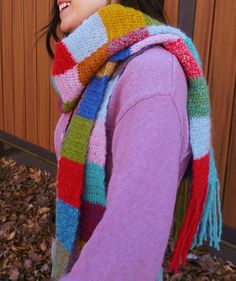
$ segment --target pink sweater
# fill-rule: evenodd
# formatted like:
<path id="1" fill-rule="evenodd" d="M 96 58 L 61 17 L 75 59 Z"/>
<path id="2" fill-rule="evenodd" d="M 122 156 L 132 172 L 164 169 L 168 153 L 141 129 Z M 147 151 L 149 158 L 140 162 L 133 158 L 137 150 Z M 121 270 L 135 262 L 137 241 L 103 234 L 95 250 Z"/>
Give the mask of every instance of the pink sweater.
<path id="1" fill-rule="evenodd" d="M 160 46 L 157 46 L 147 50 L 129 62 L 116 83 L 108 107 L 108 115 L 106 124 L 108 141 L 107 163 L 106 167 L 108 186 L 107 208 L 105 213 L 90 239 L 84 247 L 79 258 L 69 274 L 59 280 L 66 281 L 153 281 L 157 280 L 162 264 L 170 233 L 173 218 L 177 189 L 185 171 L 191 155 L 189 140 L 189 126 L 187 112 L 187 83 L 183 69 L 175 56 Z M 60 146 L 58 142 L 58 136 L 65 123 L 55 130 L 55 145 L 57 152 Z"/>

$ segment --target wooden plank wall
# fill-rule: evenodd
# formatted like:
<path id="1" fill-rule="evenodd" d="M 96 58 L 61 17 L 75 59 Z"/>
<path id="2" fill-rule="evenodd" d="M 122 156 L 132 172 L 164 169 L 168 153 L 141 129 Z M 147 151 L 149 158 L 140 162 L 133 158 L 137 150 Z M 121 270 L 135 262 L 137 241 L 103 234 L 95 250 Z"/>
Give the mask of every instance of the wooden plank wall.
<path id="1" fill-rule="evenodd" d="M 1 14 L 0 12 L 1 27 L 0 38 L 1 42 L 0 47 L 1 54 L 0 59 L 0 129 L 47 149 L 53 150 L 54 145 L 53 140 L 53 131 L 59 115 L 57 107 L 57 98 L 50 82 L 50 67 L 52 63 L 47 54 L 44 41 L 44 37 L 36 43 L 36 31 L 48 23 L 51 5 L 54 1 L 44 0 L 39 0 L 35 1 L 29 0 L 9 0 L 7 1 L 0 1 Z"/>
<path id="2" fill-rule="evenodd" d="M 3 91 L 2 74 L 2 65 L 3 67 L 2 60 L 2 33 L 0 28 L 0 128 L 4 129 L 4 121 L 3 102 Z M 0 24 L 2 25 L 2 14 L 0 11 Z M 2 1 L 0 1 L 0 10 L 1 12 L 2 10 Z"/>
<path id="3" fill-rule="evenodd" d="M 235 18 L 236 14 L 236 2 L 233 0 L 228 0 L 224 1 L 216 1 L 215 8 L 215 17 L 213 29 L 216 32 L 213 32 L 211 54 L 211 62 L 209 66 L 209 81 L 212 93 L 212 115 L 215 116 L 214 121 L 215 134 L 213 139 L 216 149 L 216 158 L 222 181 L 226 188 L 225 188 L 223 196 L 224 217 L 223 218 L 227 225 L 236 225 L 236 214 L 235 201 L 236 195 L 235 174 L 232 172 L 236 165 L 235 159 L 236 157 L 236 146 L 234 146 L 236 134 L 235 127 L 235 110 L 236 112 L 235 94 L 236 58 L 235 60 L 236 28 L 236 22 Z"/>
<path id="4" fill-rule="evenodd" d="M 57 96 L 50 82 L 50 71 L 52 63 L 47 54 L 43 37 L 36 45 L 36 31 L 48 23 L 50 16 L 50 10 L 53 0 L 9 0 L 0 2 L 0 21 L 1 25 L 0 40 L 0 129 L 42 147 L 53 151 L 53 132 L 59 116 L 57 105 Z M 195 5 L 195 14 L 193 22 L 193 40 L 199 52 L 203 65 L 203 69 L 208 81 L 210 97 L 212 106 L 213 132 L 212 142 L 215 148 L 216 165 L 219 172 L 221 186 L 224 224 L 231 227 L 236 228 L 236 209 L 233 204 L 236 196 L 236 181 L 234 176 L 236 172 L 236 98 L 235 87 L 236 65 L 235 61 L 236 27 L 236 0 L 219 1 L 215 0 L 193 0 Z M 165 0 L 165 11 L 171 25 L 178 27 L 180 10 L 183 6 L 183 0 Z"/>
<path id="5" fill-rule="evenodd" d="M 37 46 L 35 46 L 35 34 L 37 26 L 35 18 L 36 16 L 36 1 L 25 0 L 23 1 L 24 9 L 24 44 L 25 44 L 24 48 L 25 52 L 24 51 L 25 67 L 25 95 L 26 117 L 25 125 L 26 127 L 26 134 L 25 139 L 30 142 L 38 144 L 38 128 L 37 121 L 38 117 L 37 102 L 37 92 L 36 79 L 38 79 L 36 66 L 37 62 L 37 53 L 36 55 Z"/>
<path id="6" fill-rule="evenodd" d="M 194 32 L 193 40 L 198 49 L 204 65 L 204 72 L 208 81 L 212 110 L 212 131 L 213 133 L 212 140 L 215 151 L 216 164 L 219 172 L 220 182 L 222 186 L 221 193 L 223 212 L 223 221 L 226 226 L 236 227 L 236 210 L 235 206 L 236 190 L 235 170 L 236 162 L 236 146 L 235 114 L 236 108 L 235 97 L 235 84 L 236 62 L 235 55 L 236 33 L 236 23 L 235 19 L 236 13 L 236 1 L 232 0 L 216 1 L 218 0 L 197 0 L 196 5 Z"/>

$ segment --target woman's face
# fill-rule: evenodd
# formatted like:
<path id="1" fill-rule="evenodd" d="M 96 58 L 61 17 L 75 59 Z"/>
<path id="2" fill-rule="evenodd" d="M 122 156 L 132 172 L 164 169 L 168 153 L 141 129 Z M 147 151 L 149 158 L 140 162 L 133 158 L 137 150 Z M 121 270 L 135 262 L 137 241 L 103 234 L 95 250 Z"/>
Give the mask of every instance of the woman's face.
<path id="1" fill-rule="evenodd" d="M 91 15 L 96 12 L 101 8 L 105 6 L 110 3 L 114 3 L 117 1 L 113 0 L 111 1 L 109 0 L 57 0 L 57 3 L 59 12 L 63 4 L 67 3 L 70 5 L 63 9 L 62 9 L 60 13 L 60 19 L 61 21 L 60 26 L 60 30 L 64 33 L 70 33 L 74 30 L 87 18 Z"/>

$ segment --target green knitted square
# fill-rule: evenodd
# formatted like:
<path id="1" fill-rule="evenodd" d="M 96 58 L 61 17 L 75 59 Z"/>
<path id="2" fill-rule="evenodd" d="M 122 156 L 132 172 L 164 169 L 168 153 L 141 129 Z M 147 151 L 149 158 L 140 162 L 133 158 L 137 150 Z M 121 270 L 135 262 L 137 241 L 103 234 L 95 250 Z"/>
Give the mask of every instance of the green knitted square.
<path id="1" fill-rule="evenodd" d="M 199 77 L 201 78 L 197 78 L 189 80 L 188 101 L 187 108 L 188 106 L 188 114 L 192 117 L 201 117 L 208 116 L 210 113 L 210 102 L 208 92 L 208 88 L 207 83 L 205 77 Z"/>
<path id="2" fill-rule="evenodd" d="M 80 163 L 84 163 L 85 162 L 88 144 L 91 129 L 93 128 L 94 121 L 92 120 L 86 119 L 82 117 L 77 115 L 73 115 L 72 119 L 71 119 L 67 134 L 64 139 L 61 151 L 61 154 L 66 157 L 70 159 Z"/>

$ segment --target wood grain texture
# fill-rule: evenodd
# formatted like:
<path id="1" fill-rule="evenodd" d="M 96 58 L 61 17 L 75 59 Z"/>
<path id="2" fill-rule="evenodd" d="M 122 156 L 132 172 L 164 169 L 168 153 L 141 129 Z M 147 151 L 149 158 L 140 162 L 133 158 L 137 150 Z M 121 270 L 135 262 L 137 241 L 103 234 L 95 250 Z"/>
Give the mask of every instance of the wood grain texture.
<path id="1" fill-rule="evenodd" d="M 236 227 L 236 209 L 235 205 L 236 191 L 236 182 L 235 178 L 236 172 L 236 74 L 235 72 L 234 81 L 234 94 L 233 113 L 232 118 L 231 131 L 229 143 L 229 147 L 227 157 L 227 165 L 225 185 L 223 203 L 223 220 L 225 225 L 230 226 L 230 227 L 235 229 Z"/>
<path id="2" fill-rule="evenodd" d="M 37 42 L 37 102 L 38 116 L 37 114 L 38 120 L 38 137 L 37 142 L 41 147 L 50 149 L 49 141 L 50 129 L 50 114 L 49 110 L 50 96 L 49 97 L 50 89 L 50 71 L 49 58 L 45 46 L 45 35 Z M 50 6 L 48 0 L 37 0 L 37 30 L 39 30 L 48 23 L 49 19 L 49 12 Z"/>
<path id="3" fill-rule="evenodd" d="M 193 36 L 194 24 L 195 18 L 195 14 L 196 0 L 179 0 L 179 5 L 178 22 L 178 26 L 188 37 L 192 38 Z"/>
<path id="4" fill-rule="evenodd" d="M 36 1 L 28 0 L 24 0 L 24 41 L 25 63 L 25 87 L 26 109 L 26 140 L 33 143 L 37 144 L 38 126 L 37 121 L 38 117 L 37 94 L 36 79 L 37 81 L 36 54 L 36 47 L 35 43 L 36 37 L 35 31 L 36 33 Z"/>
<path id="5" fill-rule="evenodd" d="M 178 22 L 179 6 L 179 0 L 165 0 L 164 3 L 164 10 L 166 14 L 168 19 L 168 23 L 173 26 L 178 26 Z"/>
<path id="6" fill-rule="evenodd" d="M 14 90 L 13 83 L 14 79 L 13 64 L 13 51 L 12 28 L 12 0 L 2 1 L 2 32 L 2 87 L 4 96 L 3 100 L 4 114 L 4 130 L 9 133 L 13 134 L 15 133 L 14 110 Z"/>
<path id="7" fill-rule="evenodd" d="M 54 133 L 55 127 L 60 115 L 58 108 L 58 95 L 55 91 L 52 85 L 52 83 L 50 83 L 50 150 L 54 152 L 55 152 L 54 147 Z M 51 42 L 53 50 L 54 50 L 55 43 L 54 40 L 51 40 Z M 53 61 L 50 58 L 50 69 L 51 71 Z M 55 0 L 50 0 L 50 6 L 51 8 Z"/>
<path id="8" fill-rule="evenodd" d="M 24 8 L 23 1 L 16 0 L 12 0 L 12 6 L 13 26 L 12 24 L 13 32 L 13 70 L 14 76 L 13 74 L 14 79 L 13 84 L 14 82 L 14 112 L 15 132 L 15 136 L 25 139 L 26 135 L 26 118 L 25 95 L 25 75 L 24 52 Z"/>
<path id="9" fill-rule="evenodd" d="M 236 38 L 235 33 L 236 23 L 235 19 L 236 13 L 236 2 L 233 0 L 226 0 L 224 1 L 216 1 L 212 40 L 210 55 L 209 72 L 209 80 L 208 78 L 212 110 L 211 114 L 212 116 L 212 142 L 215 149 L 216 164 L 219 172 L 220 181 L 222 186 L 222 197 L 226 197 L 223 195 L 228 192 L 229 186 L 225 185 L 226 179 L 227 159 L 229 157 L 229 146 L 231 130 L 231 123 L 233 115 L 234 94 L 235 86 L 235 73 L 236 69 L 235 50 Z M 230 198 L 227 200 L 223 199 L 223 207 L 228 208 L 227 205 L 229 204 Z M 224 208 L 224 218 L 231 216 Z M 235 208 L 230 211 L 235 213 L 236 209 Z"/>
<path id="10" fill-rule="evenodd" d="M 2 11 L 2 1 L 0 1 L 0 130 L 4 130 L 4 119 L 3 97 L 3 90 L 2 85 L 3 87 L 2 80 Z"/>
<path id="11" fill-rule="evenodd" d="M 200 56 L 203 66 L 203 67 L 204 74 L 208 80 L 208 74 L 210 59 L 210 54 L 212 39 L 214 19 L 215 0 L 197 0 L 196 2 L 195 17 L 193 37 L 193 41 L 195 44 Z"/>

